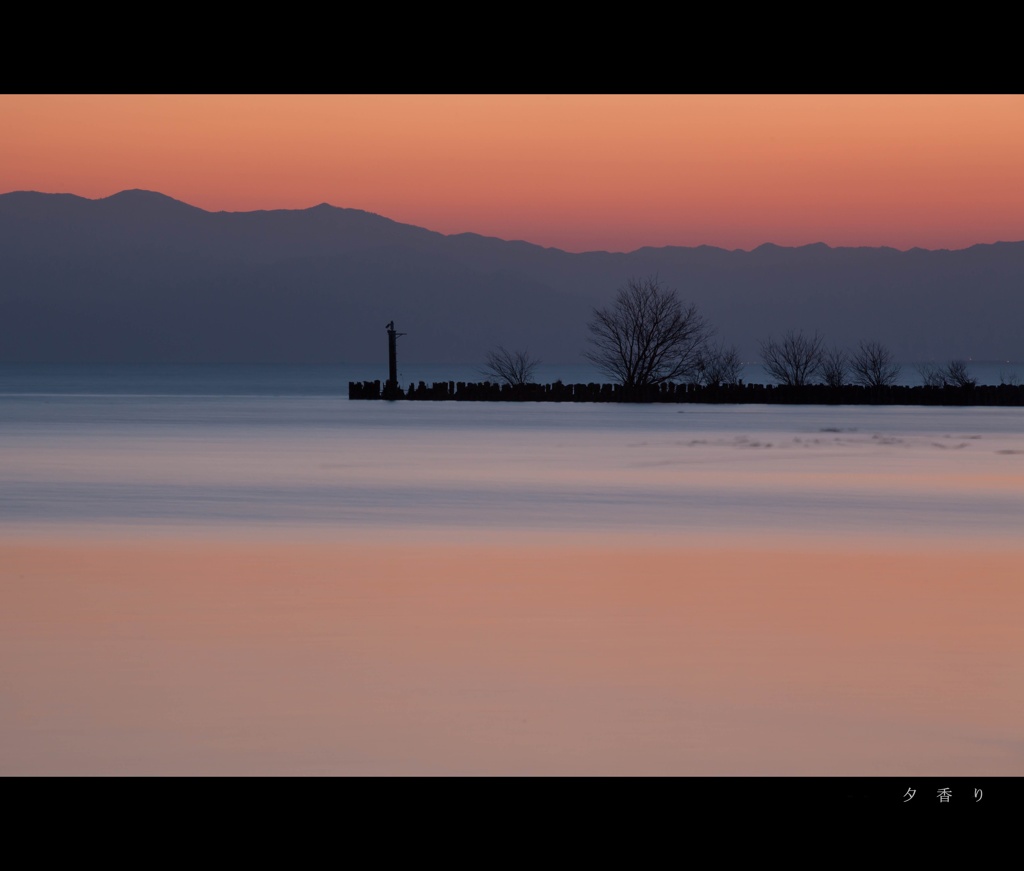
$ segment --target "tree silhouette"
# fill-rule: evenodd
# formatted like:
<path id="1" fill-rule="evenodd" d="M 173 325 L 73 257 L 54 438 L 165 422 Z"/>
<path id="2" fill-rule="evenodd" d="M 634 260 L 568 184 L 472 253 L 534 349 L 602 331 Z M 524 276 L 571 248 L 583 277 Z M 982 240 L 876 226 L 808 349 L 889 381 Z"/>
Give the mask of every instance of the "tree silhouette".
<path id="1" fill-rule="evenodd" d="M 942 367 L 937 367 L 932 363 L 917 364 L 916 368 L 924 385 L 932 387 L 948 387 L 971 388 L 977 385 L 977 380 L 969 375 L 966 363 L 962 360 L 953 360 Z"/>
<path id="2" fill-rule="evenodd" d="M 922 380 L 923 386 L 941 388 L 946 384 L 941 370 L 937 368 L 933 363 L 920 363 L 915 367 Z"/>
<path id="3" fill-rule="evenodd" d="M 699 355 L 696 367 L 696 380 L 700 385 L 716 387 L 725 384 L 736 384 L 739 380 L 742 364 L 739 354 L 735 346 L 726 347 L 720 344 L 715 347 L 707 346 Z"/>
<path id="4" fill-rule="evenodd" d="M 901 368 L 894 360 L 890 350 L 878 342 L 861 340 L 857 351 L 852 356 L 850 366 L 854 383 L 865 387 L 874 388 L 892 386 L 899 376 Z"/>
<path id="5" fill-rule="evenodd" d="M 532 358 L 527 351 L 509 351 L 500 346 L 496 349 L 488 352 L 485 359 L 485 365 L 481 372 L 487 377 L 514 386 L 520 386 L 532 382 L 534 371 L 540 361 Z"/>
<path id="6" fill-rule="evenodd" d="M 945 386 L 964 388 L 974 388 L 977 384 L 977 380 L 969 375 L 966 363 L 962 360 L 952 360 L 939 373 L 943 380 Z"/>
<path id="7" fill-rule="evenodd" d="M 848 383 L 849 355 L 843 348 L 834 347 L 827 351 L 823 351 L 820 370 L 820 376 L 826 386 L 833 388 L 839 388 Z"/>
<path id="8" fill-rule="evenodd" d="M 807 337 L 801 332 L 788 331 L 778 342 L 771 337 L 760 343 L 760 351 L 762 362 L 767 372 L 781 384 L 795 386 L 804 386 L 821 370 L 824 355 L 823 341 L 817 332 L 811 337 Z"/>
<path id="9" fill-rule="evenodd" d="M 598 368 L 628 389 L 642 388 L 674 380 L 693 377 L 711 331 L 693 304 L 684 307 L 674 290 L 663 287 L 656 276 L 641 280 L 629 279 L 624 287 L 620 288 L 612 305 L 608 308 L 594 309 L 589 327 L 591 348 L 582 355 Z"/>

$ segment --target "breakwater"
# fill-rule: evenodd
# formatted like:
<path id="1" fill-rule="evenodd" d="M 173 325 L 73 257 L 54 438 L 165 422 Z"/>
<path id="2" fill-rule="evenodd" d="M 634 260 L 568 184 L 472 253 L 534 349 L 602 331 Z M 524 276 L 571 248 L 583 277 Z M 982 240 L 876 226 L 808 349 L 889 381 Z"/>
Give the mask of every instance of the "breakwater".
<path id="1" fill-rule="evenodd" d="M 508 385 L 489 382 L 465 382 L 445 381 L 428 384 L 421 381 L 405 390 L 397 388 L 388 400 L 538 402 L 600 402 L 774 404 L 818 404 L 996 406 L 1024 406 L 1024 385 L 980 385 L 972 387 L 896 386 L 873 388 L 851 385 L 836 388 L 823 385 L 789 386 L 784 385 L 738 384 L 711 386 L 669 383 L 646 388 L 629 390 L 618 384 L 565 384 L 559 381 L 549 384 Z M 378 381 L 349 382 L 349 399 L 384 399 L 384 382 Z"/>

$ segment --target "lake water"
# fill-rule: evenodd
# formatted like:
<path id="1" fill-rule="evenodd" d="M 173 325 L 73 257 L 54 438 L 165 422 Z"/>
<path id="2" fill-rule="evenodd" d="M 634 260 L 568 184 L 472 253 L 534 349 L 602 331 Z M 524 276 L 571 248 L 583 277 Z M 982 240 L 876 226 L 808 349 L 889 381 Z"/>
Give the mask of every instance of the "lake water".
<path id="1" fill-rule="evenodd" d="M 0 774 L 567 774 L 992 776 L 1024 774 L 1024 637 L 1019 630 L 1024 591 L 1024 408 L 981 408 L 349 402 L 347 381 L 381 376 L 370 367 L 5 367 L 0 378 Z M 474 380 L 471 370 L 413 377 Z"/>

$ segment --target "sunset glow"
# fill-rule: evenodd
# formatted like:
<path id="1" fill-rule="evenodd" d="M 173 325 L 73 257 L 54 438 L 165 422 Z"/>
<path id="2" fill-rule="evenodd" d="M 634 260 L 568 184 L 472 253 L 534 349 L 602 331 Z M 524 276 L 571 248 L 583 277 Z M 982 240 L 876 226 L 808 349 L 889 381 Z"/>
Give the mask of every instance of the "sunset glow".
<path id="1" fill-rule="evenodd" d="M 1023 776 L 1024 536 L 1024 94 L 0 94 L 0 581 L 0 776 L 700 777 L 692 799 L 714 809 L 782 799 L 735 792 L 735 778 L 819 779 L 799 800 L 835 811 L 868 807 L 859 784 L 879 780 L 876 807 L 925 807 L 930 779 L 955 806 L 984 810 L 1017 799 L 988 781 Z M 705 793 L 711 779 L 727 780 L 720 800 Z"/>
<path id="2" fill-rule="evenodd" d="M 420 775 L 866 776 L 875 775 L 1016 776 L 1023 770 L 1016 745 L 1022 708 L 1012 675 L 1020 656 L 1018 552 L 809 550 L 791 541 L 687 548 L 619 546 L 604 540 L 530 546 L 375 542 L 302 542 L 141 538 L 120 542 L 71 538 L 0 539 L 5 596 L 0 615 L 0 674 L 17 706 L 0 742 L 0 772 L 11 775 Z"/>
<path id="3" fill-rule="evenodd" d="M 154 190 L 210 211 L 307 208 L 322 203 L 365 210 L 444 233 L 472 232 L 577 251 L 672 245 L 752 249 L 760 244 L 964 248 L 976 244 L 1024 239 L 1024 95 L 402 95 L 0 95 L 0 191 L 33 190 L 99 199 L 130 188 Z"/>

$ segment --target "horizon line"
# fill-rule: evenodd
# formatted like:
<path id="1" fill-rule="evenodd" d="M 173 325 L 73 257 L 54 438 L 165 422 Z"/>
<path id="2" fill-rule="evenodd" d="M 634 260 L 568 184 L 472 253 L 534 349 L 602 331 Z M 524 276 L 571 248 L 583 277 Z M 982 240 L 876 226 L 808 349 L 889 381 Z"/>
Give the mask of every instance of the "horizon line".
<path id="1" fill-rule="evenodd" d="M 888 250 L 900 253 L 919 251 L 934 252 L 953 252 L 970 250 L 974 247 L 1023 244 L 1024 240 L 1002 239 L 991 242 L 975 242 L 960 248 L 912 246 L 908 248 L 901 248 L 891 245 L 833 245 L 821 240 L 794 245 L 785 245 L 767 240 L 751 248 L 729 248 L 708 243 L 691 244 L 642 245 L 634 249 L 617 251 L 605 249 L 591 249 L 575 251 L 521 239 L 509 239 L 473 231 L 447 233 L 419 225 L 401 221 L 373 211 L 350 206 L 338 206 L 326 201 L 302 208 L 284 208 L 233 210 L 224 209 L 214 210 L 203 208 L 160 191 L 143 188 L 126 188 L 103 197 L 89 197 L 67 191 L 12 190 L 0 193 L 0 198 L 16 194 L 31 194 L 43 196 L 70 197 L 94 203 L 110 200 L 125 194 L 139 193 L 159 197 L 210 215 L 227 215 L 281 212 L 305 212 L 325 207 L 341 211 L 356 212 L 382 219 L 397 225 L 410 227 L 446 237 L 473 236 L 513 244 L 524 244 L 545 250 L 574 255 L 598 254 L 629 255 L 649 250 L 653 251 L 677 248 L 691 250 L 705 248 L 731 253 L 753 253 L 765 248 L 796 250 L 807 248 L 825 248 L 829 250 Z"/>

